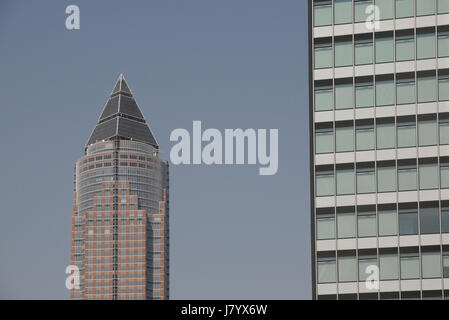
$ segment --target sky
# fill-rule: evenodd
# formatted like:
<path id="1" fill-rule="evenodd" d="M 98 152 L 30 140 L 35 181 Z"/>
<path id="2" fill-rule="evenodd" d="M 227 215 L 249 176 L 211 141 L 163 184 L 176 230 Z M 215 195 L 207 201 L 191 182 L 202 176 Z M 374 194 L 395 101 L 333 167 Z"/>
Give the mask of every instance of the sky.
<path id="1" fill-rule="evenodd" d="M 83 155 L 85 144 L 120 73 L 124 75 L 160 146 L 160 156 L 168 161 L 171 147 L 170 134 L 174 129 L 183 128 L 191 132 L 193 120 L 201 120 L 203 129 L 279 129 L 279 170 L 275 176 L 259 176 L 257 165 L 222 166 L 188 165 L 170 167 L 170 299 L 311 299 L 308 105 L 307 0 L 225 0 L 78 1 L 44 0 L 38 1 L 0 0 L 0 133 L 2 140 L 0 163 L 0 299 L 68 299 L 69 293 L 65 286 L 65 267 L 70 264 L 70 228 L 73 200 L 74 163 Z M 67 30 L 65 8 L 73 3 L 80 8 L 80 30 Z"/>

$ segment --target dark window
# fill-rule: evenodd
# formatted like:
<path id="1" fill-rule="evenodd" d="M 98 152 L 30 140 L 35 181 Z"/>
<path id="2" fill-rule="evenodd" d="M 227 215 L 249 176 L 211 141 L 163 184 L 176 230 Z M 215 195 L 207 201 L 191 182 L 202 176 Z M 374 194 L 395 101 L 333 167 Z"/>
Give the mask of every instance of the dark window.
<path id="1" fill-rule="evenodd" d="M 449 207 L 443 207 L 442 210 L 442 232 L 445 233 L 449 233 Z"/>
<path id="2" fill-rule="evenodd" d="M 416 210 L 409 210 L 405 211 L 400 211 L 399 213 L 400 235 L 417 235 L 418 233 L 418 214 Z"/>
<path id="3" fill-rule="evenodd" d="M 421 208 L 420 210 L 421 226 L 421 233 L 424 234 L 431 234 L 440 233 L 439 216 L 439 209 L 437 208 Z"/>
<path id="4" fill-rule="evenodd" d="M 337 296 L 335 295 L 320 295 L 319 297 L 318 295 L 318 300 L 337 300 Z"/>

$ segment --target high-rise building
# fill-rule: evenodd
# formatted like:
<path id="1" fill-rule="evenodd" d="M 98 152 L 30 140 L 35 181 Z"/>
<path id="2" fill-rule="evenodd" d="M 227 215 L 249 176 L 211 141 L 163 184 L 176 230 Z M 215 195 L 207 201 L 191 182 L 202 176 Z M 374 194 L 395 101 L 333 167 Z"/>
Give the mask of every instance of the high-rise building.
<path id="1" fill-rule="evenodd" d="M 84 156 L 76 162 L 75 173 L 74 200 L 72 222 L 72 243 L 71 264 L 79 268 L 80 276 L 80 288 L 71 290 L 71 299 L 169 299 L 169 212 L 168 189 L 169 184 L 168 163 L 158 157 L 158 145 L 154 136 L 139 108 L 123 76 L 121 74 L 86 145 Z"/>
<path id="2" fill-rule="evenodd" d="M 449 299 L 449 0 L 310 0 L 309 4 L 310 80 L 311 198 L 313 299 Z"/>

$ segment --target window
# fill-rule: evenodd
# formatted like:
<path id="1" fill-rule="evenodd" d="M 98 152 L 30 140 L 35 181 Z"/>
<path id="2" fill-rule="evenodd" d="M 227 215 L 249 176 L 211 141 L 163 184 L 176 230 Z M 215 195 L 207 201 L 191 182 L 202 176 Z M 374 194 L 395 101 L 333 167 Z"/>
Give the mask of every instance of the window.
<path id="1" fill-rule="evenodd" d="M 331 25 L 332 23 L 332 5 L 331 1 L 315 1 L 314 4 L 314 26 L 322 26 Z"/>
<path id="2" fill-rule="evenodd" d="M 396 170 L 395 166 L 378 166 L 377 171 L 377 179 L 378 191 L 379 193 L 388 192 L 395 192 L 396 190 Z"/>
<path id="3" fill-rule="evenodd" d="M 416 100 L 415 95 L 415 79 L 413 78 L 406 78 L 404 79 L 398 79 L 397 82 L 396 88 L 397 104 L 411 104 L 415 103 Z"/>
<path id="4" fill-rule="evenodd" d="M 418 97 L 418 103 L 432 102 L 436 101 L 436 89 L 437 87 L 435 75 L 431 76 L 419 76 L 417 81 Z"/>
<path id="5" fill-rule="evenodd" d="M 377 233 L 376 218 L 376 212 L 374 211 L 359 211 L 358 214 L 358 236 L 361 237 L 375 237 Z"/>
<path id="6" fill-rule="evenodd" d="M 391 78 L 391 80 L 382 80 L 376 81 L 376 105 L 379 106 L 383 106 L 394 105 L 395 97 L 395 91 L 394 82 Z"/>
<path id="7" fill-rule="evenodd" d="M 103 200 L 99 199 L 96 201 L 96 209 L 97 211 L 101 211 L 102 209 L 102 201 Z"/>
<path id="8" fill-rule="evenodd" d="M 393 6 L 394 8 L 394 2 L 390 0 L 375 0 L 375 5 L 377 5 L 379 9 L 380 14 L 380 18 L 381 20 L 392 19 L 394 15 L 393 13 L 394 11 Z"/>
<path id="9" fill-rule="evenodd" d="M 449 277 L 449 255 L 447 254 L 446 253 L 443 257 L 443 275 L 446 279 L 447 278 Z"/>
<path id="10" fill-rule="evenodd" d="M 399 191 L 410 191 L 417 190 L 417 173 L 416 166 L 410 165 L 408 166 L 402 166 L 398 168 L 398 173 Z"/>
<path id="11" fill-rule="evenodd" d="M 420 210 L 421 226 L 421 234 L 435 234 L 440 233 L 439 213 L 439 209 L 437 208 L 421 208 Z"/>
<path id="12" fill-rule="evenodd" d="M 339 282 L 355 282 L 356 280 L 357 272 L 357 268 L 356 257 L 351 255 L 347 256 L 339 256 L 338 259 L 338 264 Z"/>
<path id="13" fill-rule="evenodd" d="M 401 210 L 399 213 L 399 227 L 400 235 L 417 235 L 418 233 L 418 215 L 417 210 L 411 209 L 413 210 Z"/>
<path id="14" fill-rule="evenodd" d="M 357 193 L 360 194 L 374 193 L 376 192 L 375 181 L 375 172 L 374 168 L 358 168 L 357 171 Z"/>
<path id="15" fill-rule="evenodd" d="M 318 261 L 318 283 L 322 284 L 323 283 L 332 283 L 336 282 L 336 263 L 335 258 L 319 258 Z"/>
<path id="16" fill-rule="evenodd" d="M 366 281 L 367 277 L 372 274 L 368 268 L 370 268 L 374 266 L 377 266 L 377 260 L 375 256 L 367 255 L 368 256 L 361 255 L 363 256 L 359 256 L 359 281 Z"/>
<path id="17" fill-rule="evenodd" d="M 341 24 L 352 23 L 352 0 L 334 0 L 334 23 L 337 24 Z"/>
<path id="18" fill-rule="evenodd" d="M 416 0 L 416 8 L 417 16 L 431 15 L 435 14 L 435 2 L 432 0 L 431 1 L 427 0 Z"/>
<path id="19" fill-rule="evenodd" d="M 379 220 L 379 236 L 393 236 L 398 234 L 397 227 L 397 211 L 395 210 L 379 210 L 378 214 Z"/>
<path id="20" fill-rule="evenodd" d="M 365 82 L 360 82 L 356 84 L 356 107 L 359 108 L 372 107 L 374 104 L 374 92 L 373 83 L 372 81 L 369 81 Z"/>
<path id="21" fill-rule="evenodd" d="M 317 86 L 319 87 L 315 87 L 315 111 L 328 111 L 333 109 L 333 90 L 332 86 Z"/>
<path id="22" fill-rule="evenodd" d="M 334 195 L 334 175 L 333 171 L 324 171 L 322 172 L 318 172 L 316 178 L 316 190 L 317 196 L 330 196 Z"/>
<path id="23" fill-rule="evenodd" d="M 438 57 L 448 57 L 449 55 L 449 33 L 448 31 L 440 32 L 442 31 L 438 32 Z"/>
<path id="24" fill-rule="evenodd" d="M 382 63 L 393 62 L 394 58 L 394 43 L 392 34 L 384 34 L 386 35 L 377 36 L 375 39 L 375 55 L 376 63 Z M 382 17 L 382 11 L 380 11 L 381 13 L 381 19 Z"/>
<path id="25" fill-rule="evenodd" d="M 443 145 L 449 144 L 449 119 L 440 119 L 439 126 L 440 144 Z"/>
<path id="26" fill-rule="evenodd" d="M 355 42 L 355 64 L 358 65 L 363 65 L 372 64 L 373 62 L 373 42 L 372 38 L 367 38 L 369 39 L 365 39 L 357 40 Z"/>
<path id="27" fill-rule="evenodd" d="M 398 254 L 381 254 L 380 257 L 380 280 L 397 280 L 399 277 Z"/>
<path id="28" fill-rule="evenodd" d="M 367 20 L 367 16 L 366 11 L 371 4 L 372 6 L 372 1 L 370 0 L 355 0 L 354 3 L 354 22 L 358 23 L 359 22 L 364 22 Z"/>
<path id="29" fill-rule="evenodd" d="M 337 152 L 349 152 L 354 151 L 354 130 L 353 126 L 348 126 L 346 127 L 337 127 L 336 130 L 336 148 Z"/>
<path id="30" fill-rule="evenodd" d="M 350 168 L 352 169 L 343 169 L 337 170 L 337 195 L 347 195 L 354 194 L 355 190 L 354 185 L 354 169 Z"/>
<path id="31" fill-rule="evenodd" d="M 435 58 L 435 35 L 434 31 L 426 31 L 428 32 L 417 33 L 417 59 L 424 59 Z"/>
<path id="32" fill-rule="evenodd" d="M 329 68 L 333 66 L 333 60 L 332 43 L 315 43 L 314 60 L 315 65 L 315 69 Z"/>
<path id="33" fill-rule="evenodd" d="M 420 164 L 419 167 L 419 176 L 420 188 L 421 190 L 436 189 L 438 188 L 438 164 L 436 163 L 430 163 L 426 164 Z"/>
<path id="34" fill-rule="evenodd" d="M 434 301 L 438 300 L 442 300 L 442 292 L 440 291 L 423 291 L 422 294 L 422 300 Z"/>
<path id="35" fill-rule="evenodd" d="M 362 126 L 357 126 L 356 129 L 356 145 L 357 151 L 362 151 L 373 150 L 374 148 L 374 126 L 372 125 L 366 125 Z"/>
<path id="36" fill-rule="evenodd" d="M 352 40 L 353 39 L 349 38 L 346 40 L 336 40 L 335 43 L 335 67 L 337 67 L 352 66 L 353 64 L 352 52 L 353 52 L 352 44 Z"/>
<path id="37" fill-rule="evenodd" d="M 439 90 L 439 100 L 442 101 L 448 101 L 449 99 L 449 75 L 441 74 L 439 76 L 439 84 L 438 82 Z"/>
<path id="38" fill-rule="evenodd" d="M 449 233 L 449 207 L 444 207 L 441 209 L 442 233 Z"/>
<path id="39" fill-rule="evenodd" d="M 449 13 L 449 1 L 445 0 L 437 0 L 438 10 L 438 14 L 440 14 Z"/>
<path id="40" fill-rule="evenodd" d="M 393 123 L 377 123 L 377 149 L 390 149 L 395 148 L 396 134 L 395 124 Z"/>
<path id="41" fill-rule="evenodd" d="M 422 120 L 418 121 L 418 134 L 419 146 L 428 146 L 437 145 L 438 141 L 437 140 L 437 123 L 436 119 L 434 120 Z"/>
<path id="42" fill-rule="evenodd" d="M 396 0 L 396 18 L 402 18 L 413 17 L 414 15 L 414 0 Z"/>
<path id="43" fill-rule="evenodd" d="M 331 128 L 327 129 L 320 129 L 316 131 L 316 153 L 319 154 L 333 153 L 334 151 L 334 139 L 333 130 L 334 129 Z"/>
<path id="44" fill-rule="evenodd" d="M 340 84 L 336 84 L 335 87 L 335 108 L 338 109 L 348 109 L 353 108 L 353 84 L 351 83 L 342 83 Z"/>
<path id="45" fill-rule="evenodd" d="M 442 189 L 446 189 L 449 188 L 449 162 L 442 162 L 440 165 L 440 171 L 441 187 Z"/>
<path id="46" fill-rule="evenodd" d="M 414 48 L 414 35 L 412 34 L 406 34 L 402 35 L 397 35 L 396 38 L 396 61 L 405 61 L 414 60 L 415 55 L 414 54 L 415 49 Z"/>
<path id="47" fill-rule="evenodd" d="M 438 251 L 433 251 L 431 252 L 422 252 L 422 275 L 424 279 L 435 278 L 440 278 L 441 276 L 441 253 Z"/>
<path id="48" fill-rule="evenodd" d="M 341 239 L 350 238 L 354 238 L 355 236 L 355 229 L 356 231 L 355 223 L 356 219 L 355 218 L 355 212 L 353 211 L 348 211 L 350 212 L 345 212 L 337 213 L 337 222 L 338 238 Z"/>
<path id="49" fill-rule="evenodd" d="M 416 145 L 416 126 L 415 122 L 401 122 L 403 123 L 398 123 L 397 131 L 398 147 L 400 148 L 411 147 L 415 147 Z"/>
<path id="50" fill-rule="evenodd" d="M 409 253 L 407 254 L 401 254 L 401 279 L 405 280 L 408 279 L 418 279 L 419 277 L 419 258 L 418 253 Z"/>

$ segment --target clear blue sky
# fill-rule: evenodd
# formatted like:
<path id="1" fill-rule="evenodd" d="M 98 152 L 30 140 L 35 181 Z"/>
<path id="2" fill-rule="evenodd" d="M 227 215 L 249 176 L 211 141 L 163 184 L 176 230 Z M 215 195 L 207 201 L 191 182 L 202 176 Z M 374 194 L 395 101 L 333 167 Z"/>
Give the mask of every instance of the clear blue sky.
<path id="1" fill-rule="evenodd" d="M 169 135 L 176 127 L 191 130 L 193 120 L 201 120 L 204 128 L 279 128 L 279 170 L 277 176 L 258 176 L 258 166 L 171 166 L 170 178 L 171 186 L 171 299 L 307 299 L 311 297 L 309 210 L 307 0 L 234 0 L 68 1 L 37 1 L 1 0 L 0 5 L 0 133 L 2 137 L 0 199 L 0 298 L 67 299 L 64 268 L 69 264 L 70 240 L 70 222 L 73 198 L 73 169 L 119 74 L 123 72 L 161 147 L 161 157 L 168 159 L 171 146 Z M 78 4 L 81 12 L 81 30 L 69 31 L 65 28 L 65 7 L 70 4 Z"/>

